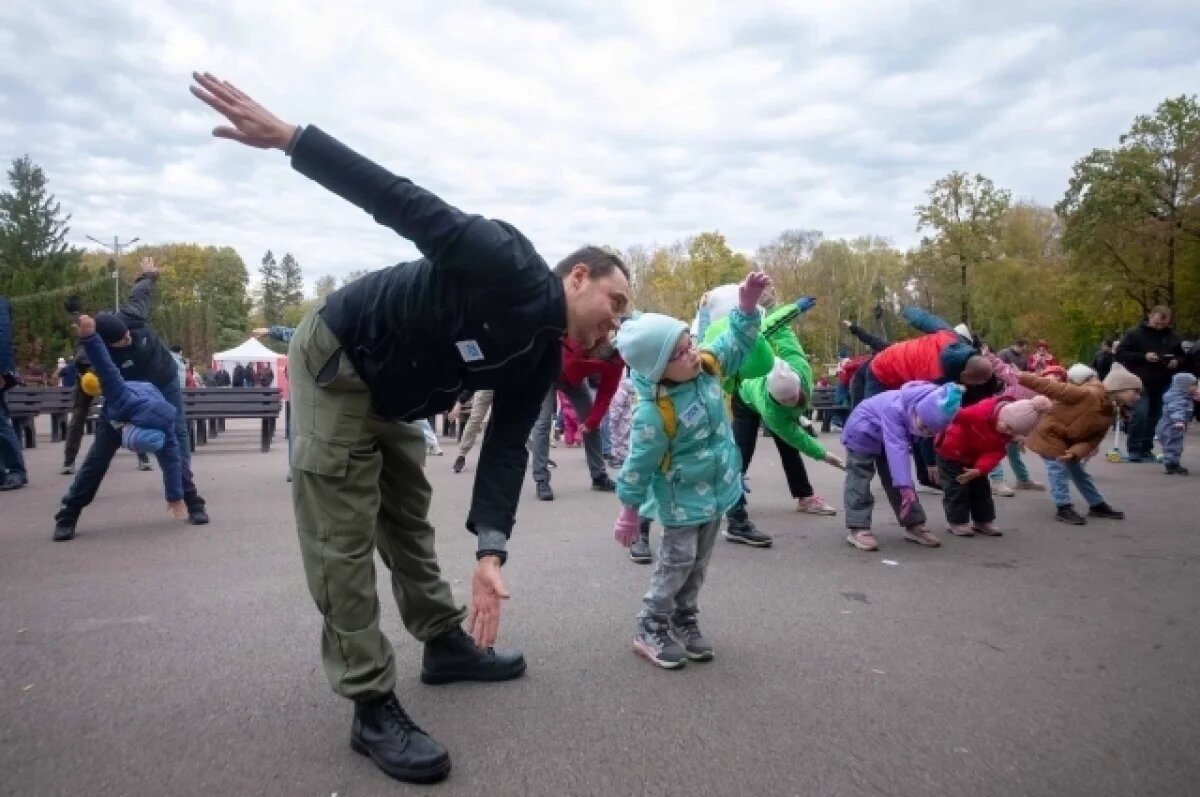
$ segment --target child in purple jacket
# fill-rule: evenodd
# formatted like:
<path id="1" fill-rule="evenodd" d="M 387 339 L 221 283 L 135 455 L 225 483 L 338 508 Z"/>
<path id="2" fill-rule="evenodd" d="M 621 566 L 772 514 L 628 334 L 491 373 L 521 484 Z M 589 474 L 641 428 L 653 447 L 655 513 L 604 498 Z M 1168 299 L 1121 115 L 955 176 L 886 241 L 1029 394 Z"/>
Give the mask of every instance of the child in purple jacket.
<path id="1" fill-rule="evenodd" d="M 853 410 L 843 429 L 842 441 L 846 449 L 845 514 L 848 530 L 847 543 L 861 550 L 876 551 L 879 545 L 870 530 L 874 501 L 870 487 L 877 469 L 884 490 L 901 525 L 905 527 L 905 539 L 927 547 L 939 547 L 940 541 L 925 528 L 926 517 L 915 492 L 910 464 L 912 438 L 932 437 L 949 426 L 961 405 L 963 390 L 958 384 L 937 385 L 929 382 L 910 382 L 898 390 L 886 391 L 863 401 Z"/>

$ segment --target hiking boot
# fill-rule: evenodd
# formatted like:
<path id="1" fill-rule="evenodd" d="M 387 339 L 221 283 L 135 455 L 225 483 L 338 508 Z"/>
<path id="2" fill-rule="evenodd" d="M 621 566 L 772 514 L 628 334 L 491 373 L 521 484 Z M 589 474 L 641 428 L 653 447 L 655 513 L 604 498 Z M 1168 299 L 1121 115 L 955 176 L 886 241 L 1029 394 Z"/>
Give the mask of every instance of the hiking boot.
<path id="1" fill-rule="evenodd" d="M 915 543 L 924 547 L 935 548 L 941 545 L 940 540 L 927 529 L 919 526 L 906 529 L 904 533 L 905 540 Z"/>
<path id="2" fill-rule="evenodd" d="M 24 487 L 29 483 L 26 475 L 17 473 L 8 473 L 0 483 L 0 491 L 10 491 L 20 489 Z"/>
<path id="3" fill-rule="evenodd" d="M 860 550 L 869 552 L 878 550 L 878 543 L 876 539 L 869 530 L 850 530 L 846 538 L 847 543 Z"/>
<path id="4" fill-rule="evenodd" d="M 991 491 L 994 496 L 1007 497 L 1013 497 L 1017 494 L 1014 489 L 1008 485 L 1002 482 L 994 482 L 991 487 Z"/>
<path id="5" fill-rule="evenodd" d="M 65 464 L 60 468 L 59 473 L 61 475 L 75 475 L 75 468 L 73 464 Z"/>
<path id="6" fill-rule="evenodd" d="M 798 512 L 824 516 L 832 516 L 837 514 L 837 509 L 827 504 L 821 496 L 817 495 L 813 495 L 806 498 L 802 498 L 798 499 Z"/>
<path id="7" fill-rule="evenodd" d="M 356 703 L 351 734 L 351 748 L 359 754 L 370 757 L 384 773 L 399 781 L 415 783 L 432 783 L 443 779 L 449 772 L 451 764 L 447 749 L 417 726 L 400 705 L 394 693 L 377 700 Z"/>
<path id="8" fill-rule="evenodd" d="M 519 651 L 497 651 L 493 648 L 480 648 L 460 626 L 450 631 L 428 641 L 425 645 L 420 680 L 427 685 L 438 685 L 461 681 L 484 681 L 489 682 L 510 680 L 522 676 L 526 670 L 526 661 Z"/>
<path id="9" fill-rule="evenodd" d="M 455 459 L 452 467 L 453 473 L 461 473 L 464 468 L 466 463 L 465 456 L 459 454 Z"/>
<path id="10" fill-rule="evenodd" d="M 758 530 L 754 523 L 749 519 L 744 510 L 739 512 L 735 510 L 727 516 L 727 523 L 723 535 L 728 541 L 759 548 L 770 547 L 773 543 L 773 539 L 768 535 Z"/>
<path id="11" fill-rule="evenodd" d="M 1043 492 L 1047 489 L 1044 484 L 1031 480 L 1026 481 L 1021 481 L 1017 483 L 1016 488 L 1021 491 L 1036 491 Z"/>
<path id="12" fill-rule="evenodd" d="M 671 622 L 677 639 L 683 646 L 687 659 L 691 661 L 711 661 L 714 657 L 713 647 L 706 639 L 700 630 L 695 616 L 677 615 Z"/>
<path id="13" fill-rule="evenodd" d="M 63 506 L 55 516 L 55 526 L 53 537 L 54 541 L 68 541 L 74 539 L 76 532 L 76 526 L 78 519 L 78 513 L 72 511 Z"/>
<path id="14" fill-rule="evenodd" d="M 1087 523 L 1086 519 L 1078 514 L 1072 505 L 1057 506 L 1056 516 L 1056 520 L 1071 525 L 1081 526 Z"/>
<path id="15" fill-rule="evenodd" d="M 550 485 L 549 481 L 538 481 L 535 483 L 537 500 L 542 501 L 553 501 L 555 497 Z"/>
<path id="16" fill-rule="evenodd" d="M 1184 476 L 1189 475 L 1188 469 L 1176 463 L 1167 463 L 1165 466 L 1165 473 L 1169 475 L 1179 475 Z"/>
<path id="17" fill-rule="evenodd" d="M 206 510 L 206 502 L 196 493 L 186 494 L 184 498 L 188 513 L 188 523 L 194 525 L 203 525 L 208 524 L 210 520 Z"/>
<path id="18" fill-rule="evenodd" d="M 639 536 L 630 547 L 629 554 L 630 561 L 640 564 L 647 564 L 652 563 L 653 559 L 652 552 L 649 541 L 650 523 L 649 519 L 640 519 L 639 524 Z"/>
<path id="19" fill-rule="evenodd" d="M 1089 516 L 1103 519 L 1120 520 L 1125 519 L 1125 513 L 1116 510 L 1106 503 L 1101 503 L 1089 508 Z"/>
<path id="20" fill-rule="evenodd" d="M 633 651 L 660 667 L 667 669 L 675 669 L 684 667 L 688 655 L 681 644 L 671 636 L 669 629 L 669 623 L 655 618 L 638 618 L 637 629 L 633 643 Z"/>
<path id="21" fill-rule="evenodd" d="M 603 492 L 616 492 L 616 484 L 609 476 L 604 475 L 592 480 L 592 490 Z"/>

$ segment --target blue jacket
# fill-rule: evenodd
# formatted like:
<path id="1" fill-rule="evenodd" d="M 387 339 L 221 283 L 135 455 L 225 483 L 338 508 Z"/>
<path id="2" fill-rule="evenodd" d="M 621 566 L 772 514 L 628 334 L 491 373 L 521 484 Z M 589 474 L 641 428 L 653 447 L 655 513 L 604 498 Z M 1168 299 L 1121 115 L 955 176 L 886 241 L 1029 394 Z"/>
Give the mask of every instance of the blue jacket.
<path id="1" fill-rule="evenodd" d="M 183 500 L 182 473 L 182 460 L 178 437 L 175 430 L 177 414 L 175 407 L 167 401 L 155 386 L 147 382 L 125 381 L 109 355 L 108 350 L 98 335 L 93 334 L 81 340 L 92 363 L 93 370 L 99 379 L 104 400 L 101 410 L 101 417 L 110 423 L 131 425 L 142 428 L 159 430 L 165 433 L 165 445 L 158 455 L 168 502 Z"/>
<path id="2" fill-rule="evenodd" d="M 17 371 L 13 346 L 13 330 L 10 301 L 4 297 L 0 297 L 0 374 Z"/>
<path id="3" fill-rule="evenodd" d="M 1178 373 L 1173 376 L 1170 388 L 1163 395 L 1163 420 L 1172 423 L 1191 423 L 1196 405 L 1192 393 L 1197 383 L 1197 377 L 1188 373 Z"/>
<path id="4" fill-rule="evenodd" d="M 720 377 L 704 372 L 689 382 L 671 386 L 651 383 L 635 372 L 632 377 L 638 399 L 632 420 L 630 453 L 617 479 L 617 495 L 623 505 L 644 508 L 650 498 L 664 526 L 690 526 L 710 523 L 734 505 L 742 495 L 741 460 L 731 432 Z M 730 313 L 730 328 L 704 347 L 715 355 L 724 373 L 736 372 L 757 341 L 762 314 L 744 315 L 736 309 Z M 669 441 L 657 397 L 668 396 L 674 408 L 677 432 Z M 662 472 L 663 458 L 670 453 L 668 472 Z"/>

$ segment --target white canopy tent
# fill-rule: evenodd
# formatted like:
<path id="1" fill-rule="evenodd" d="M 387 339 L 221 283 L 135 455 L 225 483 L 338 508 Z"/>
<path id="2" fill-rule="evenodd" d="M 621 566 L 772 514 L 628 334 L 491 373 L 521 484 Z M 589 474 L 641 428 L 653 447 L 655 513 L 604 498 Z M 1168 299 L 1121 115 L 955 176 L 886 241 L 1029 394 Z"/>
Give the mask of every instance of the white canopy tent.
<path id="1" fill-rule="evenodd" d="M 286 360 L 286 356 L 273 351 L 261 343 L 258 339 L 252 337 L 233 349 L 213 354 L 213 362 L 229 369 L 238 364 L 245 365 L 251 363 L 268 363 L 274 366 L 282 358 Z"/>

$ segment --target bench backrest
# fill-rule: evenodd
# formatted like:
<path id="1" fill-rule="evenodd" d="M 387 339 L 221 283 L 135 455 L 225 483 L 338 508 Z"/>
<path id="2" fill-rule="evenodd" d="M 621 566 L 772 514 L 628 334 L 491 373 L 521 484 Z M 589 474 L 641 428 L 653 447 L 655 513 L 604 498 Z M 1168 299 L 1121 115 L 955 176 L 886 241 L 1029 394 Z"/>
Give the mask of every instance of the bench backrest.
<path id="1" fill-rule="evenodd" d="M 278 415 L 282 409 L 281 392 L 278 388 L 212 388 L 196 389 L 184 389 L 183 398 L 185 413 L 190 417 L 272 417 Z"/>
<path id="2" fill-rule="evenodd" d="M 811 405 L 815 408 L 823 408 L 835 406 L 836 387 L 815 387 L 813 390 Z"/>

